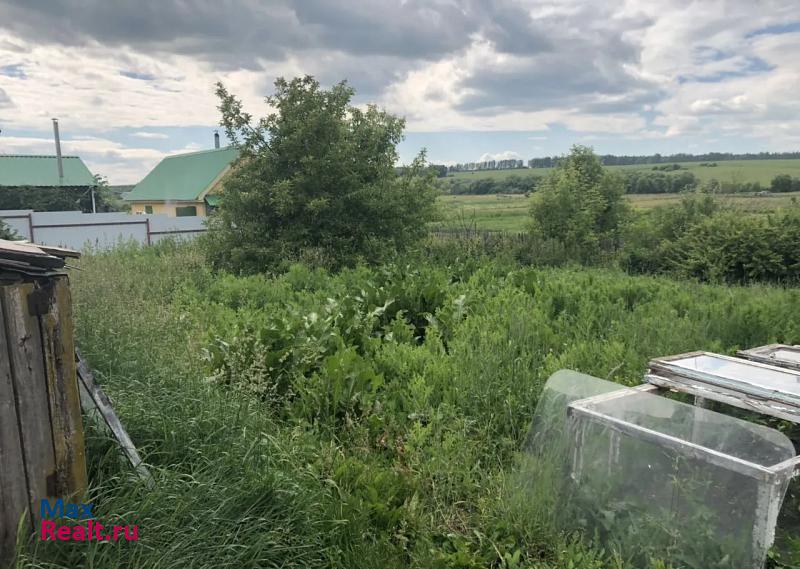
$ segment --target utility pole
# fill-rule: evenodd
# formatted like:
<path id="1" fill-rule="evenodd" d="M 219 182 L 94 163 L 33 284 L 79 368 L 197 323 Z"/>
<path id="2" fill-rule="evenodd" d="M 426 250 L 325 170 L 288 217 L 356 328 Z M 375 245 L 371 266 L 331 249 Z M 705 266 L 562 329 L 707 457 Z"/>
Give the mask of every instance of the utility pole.
<path id="1" fill-rule="evenodd" d="M 60 141 L 58 119 L 56 118 L 52 118 L 53 124 L 55 143 L 57 160 L 59 179 L 59 184 L 63 185 L 64 176 L 62 158 L 61 148 Z"/>

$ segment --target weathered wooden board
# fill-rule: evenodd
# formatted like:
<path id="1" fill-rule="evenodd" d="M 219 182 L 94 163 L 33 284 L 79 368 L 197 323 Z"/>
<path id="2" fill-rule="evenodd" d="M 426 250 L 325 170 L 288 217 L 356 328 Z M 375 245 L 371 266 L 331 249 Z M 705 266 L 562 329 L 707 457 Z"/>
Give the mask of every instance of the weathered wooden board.
<path id="1" fill-rule="evenodd" d="M 116 414 L 106 394 L 95 380 L 91 369 L 78 350 L 75 350 L 75 357 L 77 364 L 79 381 L 81 388 L 81 404 L 87 414 L 94 411 L 100 414 L 105 424 L 109 428 L 129 462 L 148 488 L 154 487 L 155 483 L 151 474 L 142 460 L 136 448 Z"/>
<path id="2" fill-rule="evenodd" d="M 38 527 L 40 519 L 38 509 L 41 499 L 56 496 L 56 485 L 55 462 L 44 367 L 41 333 L 38 318 L 29 313 L 28 298 L 35 288 L 31 282 L 0 287 L 0 296 L 5 324 L 10 366 L 14 389 L 16 407 L 28 489 L 28 500 L 31 507 L 32 527 Z"/>
<path id="3" fill-rule="evenodd" d="M 80 411 L 80 403 L 74 354 L 71 301 L 67 276 L 62 276 L 50 280 L 46 286 L 51 289 L 39 289 L 47 295 L 50 303 L 40 307 L 44 313 L 39 315 L 44 351 L 46 376 L 57 477 L 57 495 L 67 498 L 78 497 L 86 491 L 87 483 L 83 426 Z"/>
<path id="4" fill-rule="evenodd" d="M 1 301 L 0 303 L 0 568 L 10 563 L 14 555 L 16 529 L 28 506 L 27 487 L 20 437 L 11 368 L 9 358 L 9 350 Z M 31 527 L 29 520 L 27 527 Z"/>

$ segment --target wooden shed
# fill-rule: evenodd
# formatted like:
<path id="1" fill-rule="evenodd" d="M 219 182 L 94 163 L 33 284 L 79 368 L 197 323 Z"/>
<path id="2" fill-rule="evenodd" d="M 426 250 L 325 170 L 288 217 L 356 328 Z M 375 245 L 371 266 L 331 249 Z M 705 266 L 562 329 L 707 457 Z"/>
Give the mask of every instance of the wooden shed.
<path id="1" fill-rule="evenodd" d="M 73 251 L 0 240 L 0 568 L 13 558 L 18 533 L 33 534 L 40 524 L 40 505 L 42 498 L 80 500 L 87 488 L 84 439 L 74 353 L 73 326 L 69 281 L 65 270 L 65 259 L 79 255 Z"/>

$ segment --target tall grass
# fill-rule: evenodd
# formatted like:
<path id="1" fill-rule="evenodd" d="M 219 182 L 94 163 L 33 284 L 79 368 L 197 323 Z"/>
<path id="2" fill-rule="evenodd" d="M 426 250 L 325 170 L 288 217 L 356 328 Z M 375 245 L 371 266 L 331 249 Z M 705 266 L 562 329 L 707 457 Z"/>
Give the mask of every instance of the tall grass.
<path id="1" fill-rule="evenodd" d="M 79 344 L 157 480 L 151 491 L 138 481 L 100 429 L 88 430 L 91 494 L 101 522 L 139 524 L 140 542 L 49 544 L 34 541 L 20 550 L 18 567 L 238 567 L 571 567 L 575 568 L 626 567 L 612 552 L 586 546 L 574 536 L 560 535 L 548 521 L 547 498 L 517 504 L 511 482 L 541 387 L 552 372 L 567 367 L 627 384 L 639 383 L 650 357 L 700 349 L 729 353 L 738 348 L 774 342 L 800 342 L 800 291 L 768 287 L 716 287 L 602 270 L 521 268 L 503 261 L 405 259 L 373 270 L 361 267 L 332 274 L 299 266 L 280 276 L 240 278 L 208 272 L 196 247 L 167 245 L 87 255 L 72 278 Z"/>

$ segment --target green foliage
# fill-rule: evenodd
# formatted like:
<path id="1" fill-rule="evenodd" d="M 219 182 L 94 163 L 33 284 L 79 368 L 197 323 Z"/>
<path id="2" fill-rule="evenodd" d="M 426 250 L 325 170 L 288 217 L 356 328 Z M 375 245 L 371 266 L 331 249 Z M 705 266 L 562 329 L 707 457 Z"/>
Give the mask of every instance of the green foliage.
<path id="1" fill-rule="evenodd" d="M 677 193 L 691 190 L 698 186 L 698 178 L 690 172 L 684 171 L 677 174 L 668 174 L 663 171 L 629 170 L 624 173 L 626 193 L 631 194 L 648 194 Z M 654 167 L 653 169 L 672 171 L 676 169 L 664 166 L 666 167 Z"/>
<path id="2" fill-rule="evenodd" d="M 386 265 L 330 272 L 297 264 L 279 277 L 216 275 L 203 265 L 201 247 L 167 243 L 85 256 L 72 276 L 78 342 L 157 479 L 154 490 L 137 483 L 110 439 L 97 428 L 89 429 L 91 496 L 101 523 L 139 523 L 140 543 L 31 543 L 22 548 L 19 567 L 149 568 L 153 567 L 536 568 L 635 569 L 611 550 L 587 546 L 580 535 L 562 535 L 551 523 L 553 502 L 545 496 L 522 502 L 509 487 L 542 385 L 555 370 L 571 368 L 627 384 L 638 384 L 651 356 L 700 349 L 729 353 L 744 346 L 800 341 L 800 321 L 786 316 L 797 311 L 798 291 L 767 286 L 727 287 L 628 275 L 611 270 L 522 268 L 511 261 L 424 253 Z M 789 549 L 778 556 L 789 567 L 794 560 Z M 669 566 L 653 560 L 653 569 Z"/>
<path id="3" fill-rule="evenodd" d="M 596 262 L 605 255 L 615 252 L 619 247 L 624 226 L 629 216 L 629 207 L 624 198 L 624 184 L 621 178 L 605 170 L 599 159 L 590 148 L 575 145 L 568 156 L 559 161 L 558 165 L 541 185 L 531 209 L 533 221 L 532 233 L 544 241 L 552 241 L 562 245 L 569 257 L 585 262 Z"/>
<path id="4" fill-rule="evenodd" d="M 793 177 L 787 174 L 782 174 L 774 177 L 771 183 L 770 191 L 778 193 L 795 192 L 800 191 L 800 177 Z"/>
<path id="5" fill-rule="evenodd" d="M 800 208 L 790 208 L 768 215 L 743 214 L 739 211 L 720 208 L 711 196 L 703 194 L 686 195 L 679 205 L 669 207 L 657 208 L 638 217 L 628 230 L 625 245 L 620 258 L 622 266 L 634 272 L 667 273 L 709 281 L 740 283 L 760 281 L 795 282 L 800 278 Z"/>
<path id="6" fill-rule="evenodd" d="M 797 282 L 800 277 L 800 209 L 795 209 L 768 216 L 742 216 L 734 211 L 713 216 L 695 225 L 674 243 L 675 255 L 673 262 L 679 273 L 705 280 L 742 283 L 758 281 Z"/>
<path id="7" fill-rule="evenodd" d="M 0 239 L 13 240 L 18 238 L 16 232 L 10 227 L 0 218 Z"/>
<path id="8" fill-rule="evenodd" d="M 625 244 L 620 257 L 622 266 L 631 271 L 641 273 L 660 273 L 667 272 L 674 268 L 671 262 L 675 254 L 675 242 L 692 227 L 719 211 L 720 207 L 710 194 L 690 193 L 683 196 L 679 204 L 674 206 L 660 207 L 638 215 L 626 230 Z"/>
<path id="9" fill-rule="evenodd" d="M 439 185 L 443 192 L 455 195 L 476 195 L 499 194 L 527 194 L 535 191 L 542 178 L 536 175 L 523 175 L 511 174 L 506 176 L 493 178 L 489 177 L 459 178 L 449 178 L 439 181 Z"/>
<path id="10" fill-rule="evenodd" d="M 216 87 L 226 134 L 241 151 L 241 158 L 233 173 L 226 179 L 219 213 L 212 221 L 208 244 L 209 256 L 215 266 L 244 273 L 277 269 L 298 260 L 329 267 L 353 264 L 359 260 L 374 261 L 393 251 L 403 249 L 427 233 L 427 223 L 435 218 L 434 171 L 426 169 L 423 153 L 400 175 L 395 173 L 396 146 L 402 138 L 404 121 L 371 105 L 364 111 L 350 104 L 354 92 L 344 81 L 325 91 L 312 76 L 290 80 L 277 79 L 274 94 L 266 99 L 275 112 L 254 123 L 252 117 L 242 110 L 241 103 L 220 84 Z"/>

